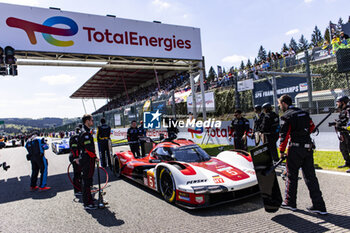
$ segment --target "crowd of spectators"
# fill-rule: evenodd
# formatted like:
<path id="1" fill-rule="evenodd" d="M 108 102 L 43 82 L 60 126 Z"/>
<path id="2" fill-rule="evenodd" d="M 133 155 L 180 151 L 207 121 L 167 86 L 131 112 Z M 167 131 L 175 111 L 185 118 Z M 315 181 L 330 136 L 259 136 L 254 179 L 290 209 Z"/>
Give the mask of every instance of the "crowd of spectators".
<path id="1" fill-rule="evenodd" d="M 107 111 L 128 105 L 137 102 L 139 102 L 151 99 L 152 100 L 156 100 L 163 99 L 169 96 L 171 90 L 180 91 L 184 91 L 189 89 L 189 85 L 187 84 L 189 79 L 189 74 L 183 73 L 179 73 L 171 77 L 163 80 L 159 82 L 159 87 L 157 82 L 151 84 L 145 87 L 141 87 L 134 92 L 110 101 L 110 102 L 103 106 L 95 112 L 93 114 L 101 113 Z"/>
<path id="2" fill-rule="evenodd" d="M 242 69 L 236 69 L 231 72 L 236 73 L 238 77 L 238 80 L 246 79 L 248 78 L 259 79 L 257 72 L 262 71 L 280 70 L 285 67 L 288 67 L 300 64 L 305 62 L 305 59 L 297 59 L 297 55 L 293 48 L 286 49 L 285 47 L 281 53 L 277 52 L 268 53 L 270 54 L 265 58 L 253 65 L 247 65 Z M 316 47 L 312 49 L 319 49 L 325 51 L 325 54 L 333 57 L 338 49 L 346 48 L 350 48 L 350 41 L 349 36 L 342 31 L 339 35 L 334 34 L 333 38 L 331 42 L 325 41 L 322 47 Z M 210 82 L 206 83 L 206 90 L 215 88 L 220 87 L 230 86 L 234 85 L 234 76 L 230 73 L 223 73 Z M 313 56 L 311 53 L 311 60 L 315 60 L 320 57 Z"/>
<path id="3" fill-rule="evenodd" d="M 280 52 L 269 52 L 265 59 L 261 59 L 253 65 L 248 63 L 244 68 L 231 70 L 230 72 L 218 74 L 212 81 L 204 80 L 204 87 L 205 91 L 221 87 L 230 87 L 234 85 L 234 80 L 237 75 L 239 81 L 249 78 L 253 78 L 255 80 L 259 79 L 258 73 L 262 71 L 281 70 L 282 68 L 297 65 L 305 62 L 305 58 L 299 59 L 295 51 L 291 48 L 285 48 Z M 189 75 L 185 73 L 180 73 L 171 78 L 164 80 L 159 83 L 160 88 L 158 88 L 158 84 L 154 83 L 146 87 L 139 88 L 138 90 L 133 93 L 129 93 L 128 98 L 126 96 L 111 101 L 107 104 L 99 109 L 94 114 L 128 105 L 129 104 L 150 99 L 157 100 L 168 97 L 171 90 L 175 90 L 175 92 L 183 92 L 191 90 L 189 83 Z M 334 55 L 338 49 L 346 48 L 350 48 L 350 41 L 349 36 L 342 31 L 339 34 L 332 32 L 333 37 L 331 43 L 327 41 L 324 42 L 322 47 L 314 47 L 313 52 L 321 49 L 326 56 L 334 56 Z M 199 83 L 195 84 L 195 91 L 200 91 Z M 311 54 L 311 60 L 319 59 L 321 57 L 314 56 Z"/>
<path id="4" fill-rule="evenodd" d="M 331 42 L 331 46 L 330 46 L 328 42 L 326 41 L 324 45 L 326 47 L 331 47 L 332 50 L 332 53 L 335 54 L 339 49 L 350 48 L 350 41 L 349 36 L 342 31 L 341 31 L 339 35 L 335 34 L 334 34 Z"/>

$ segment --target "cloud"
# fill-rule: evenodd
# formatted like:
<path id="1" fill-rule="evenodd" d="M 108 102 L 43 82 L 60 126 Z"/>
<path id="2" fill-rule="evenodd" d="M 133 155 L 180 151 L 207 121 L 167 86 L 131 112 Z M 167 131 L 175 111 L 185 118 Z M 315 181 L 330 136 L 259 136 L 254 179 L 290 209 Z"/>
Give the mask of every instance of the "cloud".
<path id="1" fill-rule="evenodd" d="M 287 36 L 292 35 L 298 33 L 299 33 L 300 30 L 298 29 L 293 29 L 288 31 L 284 34 L 287 35 L 289 35 Z"/>
<path id="2" fill-rule="evenodd" d="M 42 97 L 49 97 L 56 96 L 56 93 L 35 93 L 35 96 Z"/>
<path id="3" fill-rule="evenodd" d="M 62 75 L 46 76 L 45 76 L 39 79 L 43 82 L 45 82 L 52 86 L 60 85 L 64 85 L 74 83 L 76 79 L 76 77 L 65 74 L 60 74 Z"/>
<path id="4" fill-rule="evenodd" d="M 314 0 L 304 0 L 305 4 L 306 2 L 307 4 L 312 2 Z"/>
<path id="5" fill-rule="evenodd" d="M 34 6 L 38 6 L 39 4 L 39 0 L 0 0 L 0 2 L 4 3 L 8 3 L 21 5 Z"/>
<path id="6" fill-rule="evenodd" d="M 234 54 L 234 55 L 224 57 L 222 60 L 223 63 L 225 63 L 229 65 L 240 65 L 241 61 L 244 61 L 248 59 L 247 57 L 239 55 Z"/>
<path id="7" fill-rule="evenodd" d="M 166 9 L 170 7 L 171 6 L 170 3 L 169 3 L 165 1 L 159 0 L 155 0 L 151 2 L 153 3 L 152 4 L 161 9 Z"/>

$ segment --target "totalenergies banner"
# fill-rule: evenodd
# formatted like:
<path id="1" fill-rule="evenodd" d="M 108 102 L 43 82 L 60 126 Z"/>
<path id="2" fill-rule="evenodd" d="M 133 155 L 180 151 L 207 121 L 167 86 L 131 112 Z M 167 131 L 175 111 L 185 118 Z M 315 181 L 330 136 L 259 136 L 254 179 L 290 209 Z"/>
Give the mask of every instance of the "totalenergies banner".
<path id="1" fill-rule="evenodd" d="M 125 56 L 169 58 L 202 60 L 200 29 L 196 28 L 140 21 L 111 17 L 69 12 L 57 10 L 0 3 L 0 18 L 1 40 L 1 45 L 11 46 L 17 50 L 22 51 L 50 52 Z"/>
<path id="2" fill-rule="evenodd" d="M 231 128 L 231 121 L 222 121 L 221 127 L 206 127 L 184 128 L 179 128 L 178 138 L 184 138 L 193 140 L 195 143 L 199 144 L 203 143 L 204 144 L 233 144 L 233 140 L 229 140 L 229 135 Z M 112 129 L 112 134 L 111 138 L 115 140 L 125 139 L 127 134 L 127 128 L 121 128 L 117 129 Z M 147 130 L 147 137 L 157 138 L 160 134 L 164 134 L 165 137 L 167 137 L 167 131 L 164 127 L 160 129 L 155 129 Z M 255 146 L 254 141 L 249 137 L 248 138 L 248 146 Z M 251 118 L 250 121 L 250 125 L 253 125 Z M 251 129 L 248 135 L 251 136 Z"/>

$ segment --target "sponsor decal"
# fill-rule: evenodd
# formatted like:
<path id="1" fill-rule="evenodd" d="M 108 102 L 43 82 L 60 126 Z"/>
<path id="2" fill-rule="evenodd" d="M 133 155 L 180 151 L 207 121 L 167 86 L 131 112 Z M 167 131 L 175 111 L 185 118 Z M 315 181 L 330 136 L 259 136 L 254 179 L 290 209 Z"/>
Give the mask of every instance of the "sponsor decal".
<path id="1" fill-rule="evenodd" d="M 180 192 L 178 194 L 178 199 L 188 201 L 190 201 L 190 197 L 188 193 Z"/>
<path id="2" fill-rule="evenodd" d="M 203 127 L 197 127 L 194 129 L 188 128 L 188 132 L 190 132 L 193 139 L 195 137 L 198 139 L 200 139 L 204 136 L 200 135 L 203 133 Z"/>
<path id="3" fill-rule="evenodd" d="M 25 31 L 29 39 L 31 44 L 35 45 L 37 42 L 35 32 L 40 32 L 45 40 L 49 43 L 55 46 L 62 47 L 68 47 L 74 45 L 74 43 L 72 40 L 66 41 L 62 41 L 54 38 L 52 35 L 63 36 L 72 36 L 78 33 L 78 26 L 75 21 L 67 17 L 59 16 L 54 16 L 56 17 L 51 17 L 44 21 L 42 25 L 40 24 L 17 18 L 11 17 L 7 18 L 6 22 L 8 26 L 21 29 Z M 69 29 L 53 27 L 53 26 L 59 24 L 68 25 Z"/>
<path id="4" fill-rule="evenodd" d="M 217 183 L 222 183 L 226 182 L 222 179 L 224 178 L 222 178 L 218 175 L 216 176 L 211 177 L 213 178 L 214 183 L 219 184 Z"/>
<path id="5" fill-rule="evenodd" d="M 179 195 L 178 198 L 181 200 L 190 201 L 190 198 L 188 197 L 184 197 Z"/>
<path id="6" fill-rule="evenodd" d="M 186 185 L 190 184 L 194 184 L 199 183 L 207 182 L 207 179 L 201 179 L 199 180 L 193 180 L 187 181 Z"/>
<path id="7" fill-rule="evenodd" d="M 242 170 L 246 173 L 252 175 L 256 175 L 255 171 L 253 170 Z"/>
<path id="8" fill-rule="evenodd" d="M 205 202 L 204 201 L 204 197 L 202 196 L 197 196 L 196 198 L 195 196 L 195 201 L 200 204 L 201 203 Z"/>
<path id="9" fill-rule="evenodd" d="M 212 162 L 208 162 L 205 164 L 210 166 L 211 165 L 217 165 L 217 163 L 213 161 Z"/>
<path id="10" fill-rule="evenodd" d="M 254 151 L 253 156 L 255 156 L 259 155 L 264 152 L 268 150 L 268 147 L 264 147 L 256 151 Z"/>
<path id="11" fill-rule="evenodd" d="M 120 161 L 123 163 L 124 163 L 128 160 L 125 159 L 122 159 L 121 157 Z"/>

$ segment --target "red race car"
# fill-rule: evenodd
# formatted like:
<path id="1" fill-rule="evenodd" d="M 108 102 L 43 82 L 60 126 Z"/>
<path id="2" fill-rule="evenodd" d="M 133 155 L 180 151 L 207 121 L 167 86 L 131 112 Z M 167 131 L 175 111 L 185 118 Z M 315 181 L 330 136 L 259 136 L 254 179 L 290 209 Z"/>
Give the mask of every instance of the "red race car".
<path id="1" fill-rule="evenodd" d="M 191 140 L 182 139 L 170 140 L 164 140 L 158 144 L 151 141 L 145 142 L 146 156 L 141 158 L 135 158 L 131 151 L 116 153 L 112 161 L 114 172 L 117 176 L 124 176 L 148 187 L 160 193 L 167 202 L 176 204 L 183 207 L 192 209 L 211 206 L 244 198 L 257 194 L 259 190 L 251 156 L 247 152 L 241 151 L 224 151 L 220 153 L 215 157 L 211 157 L 207 153 Z"/>

